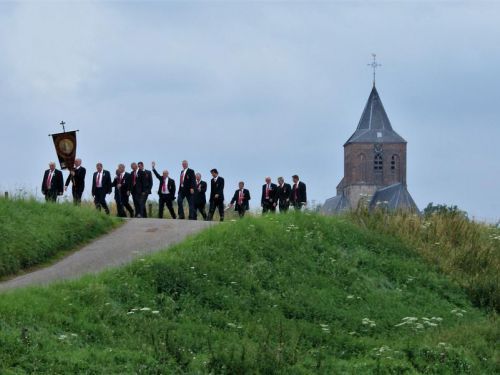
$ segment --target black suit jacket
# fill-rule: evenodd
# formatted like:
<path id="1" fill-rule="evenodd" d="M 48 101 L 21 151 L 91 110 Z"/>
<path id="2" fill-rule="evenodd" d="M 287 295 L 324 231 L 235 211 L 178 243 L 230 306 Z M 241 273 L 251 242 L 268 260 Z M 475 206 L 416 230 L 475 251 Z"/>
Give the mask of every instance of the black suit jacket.
<path id="1" fill-rule="evenodd" d="M 151 171 L 147 170 L 144 170 L 146 182 L 143 187 L 144 187 L 144 189 L 147 194 L 151 194 L 151 193 L 153 186 L 153 179 Z"/>
<path id="2" fill-rule="evenodd" d="M 284 183 L 283 186 L 277 186 L 276 196 L 277 202 L 278 200 L 280 204 L 285 204 L 290 201 L 291 193 L 291 185 L 287 183 Z"/>
<path id="3" fill-rule="evenodd" d="M 196 179 L 194 170 L 187 168 L 186 171 L 184 178 L 183 185 L 181 186 L 180 182 L 179 185 L 179 192 L 182 192 L 181 191 L 186 195 L 190 195 L 190 189 L 195 189 L 196 187 Z M 182 174 L 182 170 L 180 174 L 181 176 Z"/>
<path id="4" fill-rule="evenodd" d="M 269 202 L 274 203 L 276 202 L 277 185 L 273 183 L 270 184 L 269 198 Z M 261 201 L 262 205 L 266 200 L 265 197 L 267 183 L 262 186 L 262 192 Z"/>
<path id="5" fill-rule="evenodd" d="M 106 170 L 102 170 L 101 181 L 101 185 L 107 195 L 108 194 L 112 192 L 112 184 L 110 172 Z M 97 188 L 96 185 L 96 181 L 97 173 L 99 172 L 95 171 L 93 175 L 92 190 L 92 195 L 95 196 Z"/>
<path id="6" fill-rule="evenodd" d="M 295 184 L 293 184 L 292 188 L 291 197 L 291 201 L 295 203 L 306 203 L 307 201 L 306 186 L 306 184 L 301 181 L 299 181 L 297 189 L 295 188 Z M 295 196 L 297 196 L 297 199 L 295 199 Z M 296 191 L 296 189 L 297 190 L 297 194 Z"/>
<path id="7" fill-rule="evenodd" d="M 72 190 L 77 192 L 81 194 L 84 191 L 85 185 L 86 169 L 83 167 L 79 167 L 78 169 L 74 169 L 74 171 L 75 175 L 73 177 L 70 173 L 67 178 L 65 184 L 65 186 L 69 186 L 70 182 L 72 182 Z"/>
<path id="8" fill-rule="evenodd" d="M 201 180 L 198 187 L 198 183 L 196 183 L 194 198 L 195 200 L 195 204 L 200 205 L 206 204 L 206 198 L 207 184 L 205 181 Z"/>
<path id="9" fill-rule="evenodd" d="M 117 185 L 120 184 L 120 177 L 118 174 L 114 179 L 112 185 L 115 189 L 115 197 L 124 198 L 127 196 L 128 192 L 130 192 L 131 188 L 131 184 L 132 182 L 130 173 L 126 172 L 125 171 L 123 178 L 121 182 L 121 187 L 118 189 Z"/>
<path id="10" fill-rule="evenodd" d="M 175 198 L 176 188 L 175 181 L 172 179 L 168 177 L 167 180 L 167 192 L 168 190 L 167 196 L 168 194 L 173 201 Z M 153 168 L 153 172 L 157 178 L 160 182 L 160 184 L 158 188 L 158 195 L 162 194 L 163 188 L 163 176 L 161 175 Z"/>
<path id="11" fill-rule="evenodd" d="M 133 170 L 131 173 L 131 179 L 132 183 L 131 187 L 131 191 L 134 195 L 143 193 L 150 194 L 152 187 L 152 175 L 150 171 L 142 170 L 137 169 L 136 173 L 136 177 L 135 186 L 133 183 Z"/>
<path id="12" fill-rule="evenodd" d="M 243 189 L 243 201 L 242 205 L 241 205 L 244 210 L 249 210 L 249 200 L 251 199 L 250 194 L 248 189 Z M 232 204 L 236 203 L 235 208 L 236 211 L 238 211 L 240 207 L 239 202 L 238 204 L 239 198 L 240 189 L 237 189 L 234 194 L 232 199 L 230 203 Z"/>
<path id="13" fill-rule="evenodd" d="M 224 180 L 223 178 L 219 176 L 216 182 L 214 178 L 211 179 L 211 182 L 210 202 L 214 202 L 217 199 L 221 203 L 224 199 L 224 192 L 223 194 L 224 186 Z M 218 198 L 214 198 L 216 194 L 218 194 Z"/>
<path id="14" fill-rule="evenodd" d="M 57 169 L 55 169 L 51 180 L 51 185 L 49 189 L 47 186 L 47 181 L 49 174 L 50 170 L 49 169 L 45 171 L 42 183 L 42 185 L 41 189 L 43 194 L 46 195 L 48 191 L 56 191 L 58 195 L 59 194 L 63 194 L 64 188 L 64 184 L 63 175 L 61 171 Z"/>

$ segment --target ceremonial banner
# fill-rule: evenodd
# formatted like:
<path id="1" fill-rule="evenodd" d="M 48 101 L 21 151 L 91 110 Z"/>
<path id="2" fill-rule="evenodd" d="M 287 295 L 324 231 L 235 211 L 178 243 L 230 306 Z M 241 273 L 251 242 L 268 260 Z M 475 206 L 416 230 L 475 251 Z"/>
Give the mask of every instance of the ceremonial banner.
<path id="1" fill-rule="evenodd" d="M 77 142 L 76 137 L 76 131 L 71 131 L 62 133 L 52 134 L 53 141 L 55 146 L 61 169 L 72 169 L 74 165 L 74 161 L 75 159 Z"/>

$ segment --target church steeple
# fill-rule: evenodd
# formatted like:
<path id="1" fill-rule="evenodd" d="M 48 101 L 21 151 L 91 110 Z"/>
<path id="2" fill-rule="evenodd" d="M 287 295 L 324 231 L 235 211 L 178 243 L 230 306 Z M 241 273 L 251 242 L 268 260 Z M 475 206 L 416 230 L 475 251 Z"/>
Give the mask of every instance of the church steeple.
<path id="1" fill-rule="evenodd" d="M 348 140 L 345 145 L 352 143 L 407 143 L 404 139 L 394 131 L 385 110 L 375 85 L 374 84 L 356 130 L 352 136 Z"/>

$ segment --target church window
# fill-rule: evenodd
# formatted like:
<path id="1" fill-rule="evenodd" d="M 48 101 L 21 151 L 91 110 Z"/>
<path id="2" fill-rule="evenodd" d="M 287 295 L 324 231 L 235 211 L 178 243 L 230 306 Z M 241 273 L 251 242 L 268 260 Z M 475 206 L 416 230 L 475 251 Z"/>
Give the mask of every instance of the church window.
<path id="1" fill-rule="evenodd" d="M 399 168 L 399 156 L 395 154 L 396 155 L 392 155 L 391 160 L 391 170 L 394 174 Z"/>
<path id="2" fill-rule="evenodd" d="M 380 153 L 376 153 L 374 159 L 374 170 L 377 171 L 382 171 L 383 169 L 383 159 L 381 154 Z"/>

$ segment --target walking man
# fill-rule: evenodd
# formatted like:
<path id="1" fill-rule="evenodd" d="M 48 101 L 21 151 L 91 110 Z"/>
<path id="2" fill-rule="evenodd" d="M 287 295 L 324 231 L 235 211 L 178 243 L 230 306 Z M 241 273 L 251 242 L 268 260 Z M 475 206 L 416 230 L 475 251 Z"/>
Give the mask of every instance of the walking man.
<path id="1" fill-rule="evenodd" d="M 230 203 L 230 207 L 232 208 L 236 202 L 235 210 L 238 212 L 240 218 L 244 217 L 246 211 L 249 210 L 249 205 L 250 195 L 249 190 L 244 188 L 244 182 L 240 180 L 239 184 L 239 188 L 236 190 Z"/>
<path id="2" fill-rule="evenodd" d="M 64 190 L 66 192 L 69 185 L 71 181 L 72 184 L 72 195 L 74 204 L 79 206 L 81 203 L 81 198 L 83 194 L 85 186 L 86 169 L 81 166 L 82 160 L 78 158 L 74 162 L 74 168 L 70 172 L 66 180 Z"/>
<path id="3" fill-rule="evenodd" d="M 272 212 L 270 213 L 275 213 L 276 209 L 276 193 L 277 185 L 272 182 L 270 177 L 266 177 L 265 182 L 266 182 L 262 187 L 261 206 L 263 210 L 263 213 Z"/>
<path id="4" fill-rule="evenodd" d="M 142 189 L 141 193 L 139 197 L 139 206 L 141 217 L 147 218 L 147 209 L 146 211 L 147 200 L 151 192 L 153 186 L 153 182 L 152 175 L 151 171 L 144 169 L 144 162 L 137 162 L 139 172 L 138 176 L 141 181 Z"/>
<path id="5" fill-rule="evenodd" d="M 131 206 L 129 202 L 129 198 L 131 187 L 131 175 L 125 171 L 125 164 L 119 164 L 112 185 L 115 189 L 115 195 L 114 193 L 115 200 L 117 207 L 117 217 L 127 217 L 125 209 L 129 212 L 130 217 L 134 217 L 134 211 Z"/>
<path id="6" fill-rule="evenodd" d="M 55 162 L 49 162 L 49 168 L 44 172 L 44 176 L 42 182 L 42 186 L 41 190 L 44 195 L 47 202 L 56 202 L 58 196 L 63 194 L 64 187 L 63 182 L 63 176 L 61 171 L 57 169 Z"/>
<path id="7" fill-rule="evenodd" d="M 196 215 L 194 205 L 195 180 L 196 180 L 194 170 L 188 167 L 188 161 L 183 159 L 182 164 L 182 170 L 180 174 L 180 179 L 178 195 L 178 219 L 185 219 L 184 208 L 183 206 L 185 198 L 187 200 L 189 209 L 189 220 L 196 220 Z"/>
<path id="8" fill-rule="evenodd" d="M 159 218 L 163 218 L 164 206 L 166 205 L 172 218 L 176 220 L 176 215 L 173 208 L 173 201 L 175 200 L 175 196 L 176 188 L 174 179 L 169 178 L 169 174 L 168 170 L 164 170 L 161 175 L 156 171 L 155 167 L 155 163 L 153 160 L 152 164 L 152 168 L 153 172 L 157 178 L 159 180 L 160 184 L 158 188 L 159 202 Z"/>
<path id="9" fill-rule="evenodd" d="M 218 172 L 215 168 L 211 170 L 212 177 L 211 182 L 211 186 L 210 199 L 209 201 L 210 205 L 209 209 L 208 220 L 211 221 L 215 212 L 216 208 L 218 208 L 221 223 L 224 219 L 224 192 L 223 194 L 224 186 L 224 178 L 220 177 Z"/>
<path id="10" fill-rule="evenodd" d="M 196 172 L 196 184 L 194 196 L 194 201 L 196 217 L 199 211 L 205 221 L 207 218 L 205 207 L 206 207 L 206 199 L 207 183 L 201 180 L 201 174 Z"/>
<path id="11" fill-rule="evenodd" d="M 300 211 L 302 207 L 306 205 L 307 203 L 306 184 L 299 180 L 299 175 L 293 175 L 292 177 L 293 181 L 293 185 L 291 195 L 291 202 L 295 209 Z"/>
<path id="12" fill-rule="evenodd" d="M 283 177 L 279 177 L 278 180 L 278 184 L 276 192 L 276 197 L 280 213 L 285 213 L 288 211 L 290 204 L 291 188 L 290 184 L 284 182 L 284 181 Z"/>
<path id="13" fill-rule="evenodd" d="M 101 210 L 103 207 L 105 211 L 109 216 L 109 209 L 106 202 L 106 195 L 111 193 L 112 189 L 112 185 L 111 178 L 109 171 L 103 169 L 102 163 L 96 163 L 96 171 L 93 175 L 92 194 L 94 198 L 94 202 L 97 210 Z"/>

